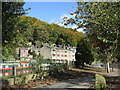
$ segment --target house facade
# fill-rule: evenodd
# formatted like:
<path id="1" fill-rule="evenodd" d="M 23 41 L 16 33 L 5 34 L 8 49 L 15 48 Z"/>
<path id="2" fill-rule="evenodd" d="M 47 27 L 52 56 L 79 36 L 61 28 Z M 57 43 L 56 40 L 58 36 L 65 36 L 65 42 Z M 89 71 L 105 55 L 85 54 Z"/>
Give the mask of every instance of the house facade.
<path id="1" fill-rule="evenodd" d="M 76 47 L 69 47 L 63 46 L 49 45 L 44 45 L 40 48 L 33 47 L 31 48 L 20 48 L 19 50 L 20 58 L 24 58 L 29 56 L 28 50 L 35 51 L 35 52 L 38 56 L 40 53 L 41 57 L 42 55 L 44 59 L 60 60 L 71 61 L 77 61 L 75 59 Z"/>
<path id="2" fill-rule="evenodd" d="M 28 56 L 28 49 L 26 48 L 20 48 L 20 57 L 24 57 L 23 58 Z"/>
<path id="3" fill-rule="evenodd" d="M 23 60 L 29 57 L 28 50 L 30 49 L 26 48 L 17 48 L 16 51 L 19 56 L 20 59 Z"/>
<path id="4" fill-rule="evenodd" d="M 43 46 L 40 50 L 40 56 L 41 54 L 44 58 L 45 59 L 61 60 L 65 60 L 70 61 L 75 61 L 75 56 L 76 48 L 74 47 L 62 47 L 48 46 Z"/>

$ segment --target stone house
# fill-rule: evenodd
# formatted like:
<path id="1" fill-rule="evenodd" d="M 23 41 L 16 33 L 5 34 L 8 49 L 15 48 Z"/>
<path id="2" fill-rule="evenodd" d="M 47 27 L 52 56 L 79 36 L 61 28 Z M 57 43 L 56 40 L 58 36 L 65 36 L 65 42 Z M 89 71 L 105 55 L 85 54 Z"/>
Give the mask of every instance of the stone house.
<path id="1" fill-rule="evenodd" d="M 75 56 L 76 48 L 74 47 L 63 47 L 51 46 L 47 45 L 45 46 L 44 46 L 38 49 L 32 49 L 36 52 L 37 56 L 38 54 L 42 55 L 44 59 L 60 60 L 74 61 L 75 61 Z"/>
<path id="2" fill-rule="evenodd" d="M 16 51 L 20 58 L 20 60 L 23 60 L 29 56 L 28 52 L 28 48 L 17 48 Z"/>
<path id="3" fill-rule="evenodd" d="M 20 59 L 21 58 L 25 58 L 29 57 L 29 53 L 28 52 L 29 50 L 34 51 L 35 51 L 35 52 L 38 56 L 40 53 L 41 57 L 42 55 L 44 59 L 60 60 L 72 61 L 76 61 L 75 58 L 76 47 L 69 47 L 63 46 L 49 45 L 44 45 L 40 48 L 33 47 L 31 48 L 19 48 Z"/>

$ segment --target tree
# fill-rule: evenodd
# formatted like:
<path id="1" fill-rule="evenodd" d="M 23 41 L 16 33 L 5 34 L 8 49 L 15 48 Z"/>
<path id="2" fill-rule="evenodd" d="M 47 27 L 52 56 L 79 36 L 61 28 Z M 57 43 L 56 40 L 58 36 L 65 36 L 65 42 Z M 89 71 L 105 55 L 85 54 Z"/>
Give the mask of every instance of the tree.
<path id="1" fill-rule="evenodd" d="M 69 19 L 63 18 L 65 19 L 63 20 L 67 19 L 66 24 L 73 23 L 79 26 L 77 27 L 79 28 L 84 27 L 87 35 L 90 39 L 92 43 L 93 43 L 95 48 L 99 48 L 98 52 L 96 53 L 102 53 L 106 55 L 106 61 L 108 64 L 109 67 L 109 62 L 112 62 L 113 59 L 111 58 L 114 58 L 114 55 L 117 59 L 118 62 L 120 58 L 118 54 L 120 49 L 119 47 L 120 45 L 119 25 L 119 15 L 120 11 L 118 7 L 120 3 L 118 2 L 86 2 L 78 2 L 77 4 L 78 6 L 76 11 L 72 13 L 71 14 L 71 15 L 75 15 L 75 18 Z"/>
<path id="2" fill-rule="evenodd" d="M 33 50 L 34 51 L 29 50 L 28 53 L 31 55 L 33 55 L 33 59 L 36 58 L 37 55 L 35 51 Z"/>
<path id="3" fill-rule="evenodd" d="M 3 45 L 10 43 L 14 37 L 14 32 L 17 31 L 16 28 L 16 24 L 19 20 L 19 16 L 26 14 L 27 8 L 26 11 L 23 7 L 25 3 L 23 2 L 2 2 L 2 24 L 3 22 L 2 29 L 2 38 L 3 36 L 2 40 L 3 38 L 2 42 L 3 40 Z"/>
<path id="4" fill-rule="evenodd" d="M 78 68 L 80 64 L 81 65 L 83 69 L 85 62 L 87 64 L 91 64 L 94 60 L 94 56 L 92 52 L 92 48 L 90 43 L 87 38 L 82 38 L 79 42 L 77 46 L 75 55 L 76 61 L 76 65 Z"/>
<path id="5" fill-rule="evenodd" d="M 17 39 L 18 34 L 17 32 L 19 31 L 17 27 L 17 24 L 19 20 L 19 16 L 26 14 L 27 8 L 26 10 L 23 8 L 24 2 L 2 2 L 2 24 L 3 22 L 2 27 L 2 43 L 3 47 L 7 47 L 9 54 L 10 55 L 15 55 L 16 53 L 16 49 L 15 51 L 16 45 L 16 41 L 17 43 L 18 37 Z M 4 56 L 5 54 L 4 50 L 5 52 L 6 50 L 7 49 L 3 49 L 3 54 Z"/>
<path id="6" fill-rule="evenodd" d="M 39 27 L 38 27 L 34 29 L 33 34 L 33 41 L 35 44 L 35 41 L 39 41 L 41 43 L 46 43 L 48 40 L 48 32 L 46 30 L 42 29 Z"/>

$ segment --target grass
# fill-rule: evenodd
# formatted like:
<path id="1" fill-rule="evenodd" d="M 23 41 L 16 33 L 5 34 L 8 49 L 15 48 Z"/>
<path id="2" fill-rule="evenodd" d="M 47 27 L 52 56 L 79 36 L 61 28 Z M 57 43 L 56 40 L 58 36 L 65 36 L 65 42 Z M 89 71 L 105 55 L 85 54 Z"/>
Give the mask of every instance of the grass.
<path id="1" fill-rule="evenodd" d="M 103 68 L 99 68 L 90 66 L 86 66 L 82 69 L 72 68 L 71 70 L 77 71 L 80 72 L 85 72 L 90 73 L 103 75 L 106 74 L 106 75 L 115 74 L 115 72 L 113 72 L 107 73 L 105 69 Z"/>

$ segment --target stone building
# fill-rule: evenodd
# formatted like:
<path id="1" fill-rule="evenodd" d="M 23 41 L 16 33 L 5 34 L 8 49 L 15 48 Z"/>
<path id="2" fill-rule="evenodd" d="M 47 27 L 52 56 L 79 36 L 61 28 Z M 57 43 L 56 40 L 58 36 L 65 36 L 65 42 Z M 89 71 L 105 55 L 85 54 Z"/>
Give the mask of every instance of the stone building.
<path id="1" fill-rule="evenodd" d="M 26 48 L 20 48 L 20 57 L 27 57 L 28 55 L 28 49 Z"/>
<path id="2" fill-rule="evenodd" d="M 29 57 L 29 55 L 28 50 L 35 51 L 35 52 L 38 56 L 40 53 L 41 57 L 42 55 L 44 59 L 60 60 L 73 61 L 75 61 L 75 57 L 76 47 L 69 47 L 63 46 L 49 45 L 44 45 L 40 48 L 33 47 L 31 48 L 19 48 L 19 50 L 20 58 L 24 58 Z"/>
<path id="3" fill-rule="evenodd" d="M 16 51 L 19 56 L 20 60 L 23 60 L 28 57 L 28 48 L 22 48 L 18 47 L 16 50 Z"/>
<path id="4" fill-rule="evenodd" d="M 62 47 L 50 46 L 43 46 L 39 51 L 40 55 L 42 55 L 44 59 L 48 59 L 61 60 L 74 61 L 75 61 L 75 56 L 76 48 L 74 47 L 64 47 L 66 46 Z M 37 51 L 37 53 L 38 53 L 38 52 Z"/>

